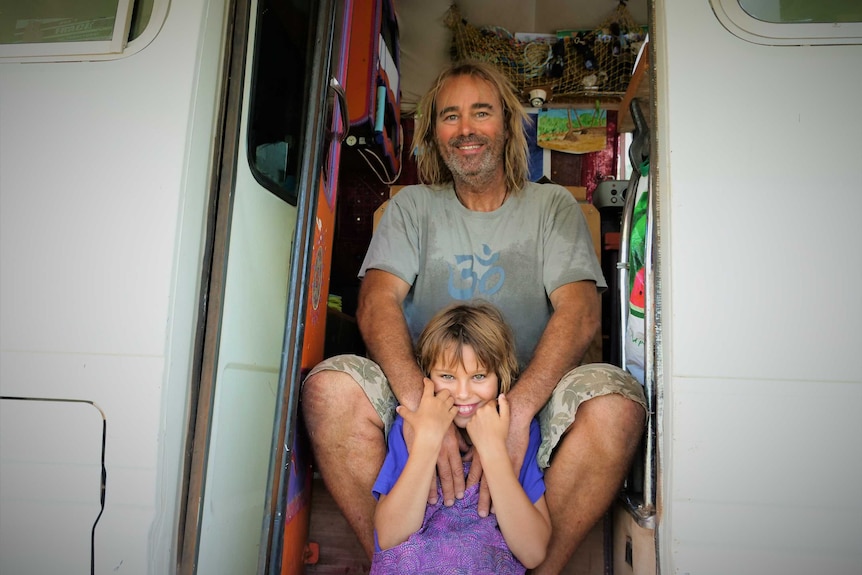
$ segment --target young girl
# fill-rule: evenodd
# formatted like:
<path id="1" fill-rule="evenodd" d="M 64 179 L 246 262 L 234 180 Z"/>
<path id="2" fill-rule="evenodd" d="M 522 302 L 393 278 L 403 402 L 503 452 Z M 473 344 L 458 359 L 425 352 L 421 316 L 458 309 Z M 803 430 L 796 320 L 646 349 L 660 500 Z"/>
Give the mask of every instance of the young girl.
<path id="1" fill-rule="evenodd" d="M 544 561 L 551 530 L 542 472 L 535 459 L 541 438 L 537 420 L 531 425 L 529 446 L 519 476 L 515 475 L 506 447 L 509 419 L 509 405 L 505 395 L 519 373 L 512 332 L 497 309 L 486 303 L 457 304 L 441 311 L 427 324 L 417 343 L 419 365 L 426 376 L 423 397 L 415 413 L 400 405 L 388 439 L 388 453 L 373 489 L 378 502 L 374 518 L 376 548 L 370 574 L 399 573 L 469 573 L 520 574 Z M 435 466 L 445 433 L 453 422 L 461 435 L 466 475 L 473 449 L 479 457 L 494 506 L 494 513 L 481 518 L 477 511 L 479 484 L 473 485 L 452 507 L 445 507 L 438 487 L 438 504 L 428 504 L 428 486 L 435 475 Z M 405 420 L 413 429 L 414 437 L 409 453 L 402 432 Z"/>

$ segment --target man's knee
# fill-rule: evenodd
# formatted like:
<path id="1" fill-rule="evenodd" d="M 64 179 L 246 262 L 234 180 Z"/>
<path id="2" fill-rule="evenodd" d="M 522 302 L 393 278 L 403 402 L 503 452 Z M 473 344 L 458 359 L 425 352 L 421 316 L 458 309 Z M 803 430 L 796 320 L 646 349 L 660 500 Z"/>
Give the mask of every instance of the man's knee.
<path id="1" fill-rule="evenodd" d="M 306 416 L 324 413 L 337 412 L 352 412 L 361 411 L 365 405 L 372 410 L 370 402 L 360 386 L 353 377 L 346 373 L 332 370 L 324 370 L 311 374 L 302 384 L 300 406 Z"/>
<path id="2" fill-rule="evenodd" d="M 587 411 L 597 412 L 597 415 L 608 417 L 618 422 L 640 424 L 644 423 L 646 411 L 646 401 L 643 388 L 628 372 L 610 364 L 592 364 L 580 366 L 568 374 L 561 384 L 565 382 L 573 389 L 577 391 L 581 402 L 578 408 L 580 418 L 583 407 Z"/>
<path id="3" fill-rule="evenodd" d="M 595 430 L 612 442 L 615 439 L 625 445 L 636 445 L 640 440 L 645 428 L 646 413 L 644 407 L 639 403 L 624 395 L 617 393 L 610 393 L 586 401 L 579 407 L 575 422 Z"/>
<path id="4" fill-rule="evenodd" d="M 343 372 L 331 370 L 321 370 L 313 373 L 306 378 L 302 385 L 301 394 L 303 400 L 308 397 L 325 396 L 329 396 L 333 393 L 342 392 L 349 395 L 354 387 L 356 391 L 361 391 L 356 381 L 348 374 Z"/>

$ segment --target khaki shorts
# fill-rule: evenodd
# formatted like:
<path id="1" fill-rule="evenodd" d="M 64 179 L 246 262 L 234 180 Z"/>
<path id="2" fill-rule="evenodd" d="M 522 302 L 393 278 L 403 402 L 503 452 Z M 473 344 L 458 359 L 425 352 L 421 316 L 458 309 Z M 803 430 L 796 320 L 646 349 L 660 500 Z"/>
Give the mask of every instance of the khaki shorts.
<path id="1" fill-rule="evenodd" d="M 542 440 L 537 459 L 542 468 L 548 467 L 552 453 L 560 439 L 573 422 L 579 405 L 583 402 L 598 396 L 616 393 L 636 402 L 646 409 L 645 397 L 642 386 L 626 372 L 614 365 L 600 363 L 583 365 L 568 372 L 556 387 L 549 401 L 539 413 Z M 325 360 L 313 368 L 308 375 L 330 370 L 347 373 L 361 386 L 383 422 L 387 436 L 395 417 L 396 399 L 381 368 L 368 358 L 354 355 L 339 355 Z"/>

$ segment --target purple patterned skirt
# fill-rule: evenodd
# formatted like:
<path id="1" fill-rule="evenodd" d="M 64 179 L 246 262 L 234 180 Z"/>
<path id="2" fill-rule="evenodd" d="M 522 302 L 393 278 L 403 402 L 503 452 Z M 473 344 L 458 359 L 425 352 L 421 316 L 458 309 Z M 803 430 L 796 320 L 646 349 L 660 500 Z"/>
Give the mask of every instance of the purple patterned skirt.
<path id="1" fill-rule="evenodd" d="M 467 490 L 463 499 L 457 500 L 452 507 L 445 507 L 442 502 L 442 492 L 437 504 L 427 506 L 422 526 L 403 543 L 390 549 L 376 552 L 371 565 L 370 575 L 409 574 L 467 575 L 523 575 L 526 569 L 511 553 L 500 531 L 494 513 L 482 519 L 477 512 L 479 485 L 474 485 Z"/>

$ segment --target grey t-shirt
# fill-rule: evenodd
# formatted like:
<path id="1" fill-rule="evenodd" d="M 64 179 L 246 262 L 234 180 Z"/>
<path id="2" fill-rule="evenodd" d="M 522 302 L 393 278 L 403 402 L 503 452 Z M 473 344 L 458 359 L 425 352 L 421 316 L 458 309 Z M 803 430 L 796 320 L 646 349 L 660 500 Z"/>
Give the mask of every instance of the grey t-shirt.
<path id="1" fill-rule="evenodd" d="M 518 356 L 523 368 L 528 363 L 552 312 L 548 295 L 564 284 L 585 280 L 595 282 L 599 289 L 607 288 L 582 210 L 568 190 L 558 185 L 529 183 L 520 192 L 511 195 L 501 207 L 492 212 L 473 212 L 464 207 L 457 198 L 452 187 L 407 186 L 392 198 L 374 234 L 359 273 L 360 279 L 368 269 L 379 269 L 393 274 L 412 286 L 404 303 L 404 313 L 414 342 L 434 313 L 455 300 L 483 299 L 499 307 L 515 333 Z"/>

